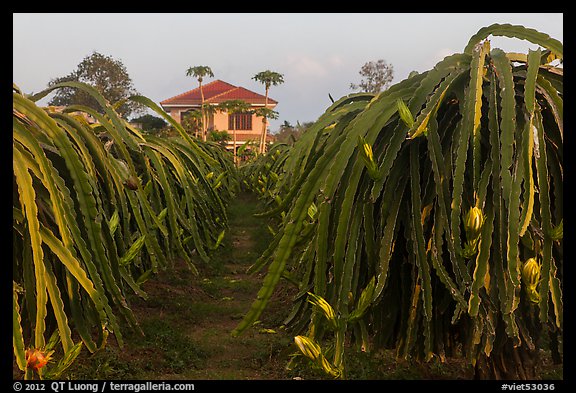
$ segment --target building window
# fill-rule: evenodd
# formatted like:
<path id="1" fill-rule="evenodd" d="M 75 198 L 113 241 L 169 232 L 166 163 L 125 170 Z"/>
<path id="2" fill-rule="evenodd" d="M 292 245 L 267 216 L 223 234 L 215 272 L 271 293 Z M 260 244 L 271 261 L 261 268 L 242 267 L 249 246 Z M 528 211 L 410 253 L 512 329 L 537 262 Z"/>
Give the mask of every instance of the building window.
<path id="1" fill-rule="evenodd" d="M 228 127 L 229 130 L 252 130 L 252 115 L 248 113 L 237 113 L 233 114 L 229 114 L 229 118 Z"/>

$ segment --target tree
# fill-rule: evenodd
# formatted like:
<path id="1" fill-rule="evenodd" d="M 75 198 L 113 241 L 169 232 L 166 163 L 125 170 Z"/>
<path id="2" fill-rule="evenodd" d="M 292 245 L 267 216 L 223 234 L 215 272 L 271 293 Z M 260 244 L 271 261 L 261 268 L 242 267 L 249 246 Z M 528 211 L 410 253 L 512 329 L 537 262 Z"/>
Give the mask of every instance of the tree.
<path id="1" fill-rule="evenodd" d="M 351 83 L 349 87 L 353 90 L 357 90 L 376 94 L 387 89 L 393 79 L 393 68 L 392 64 L 389 65 L 385 60 L 380 59 L 375 62 L 371 61 L 364 64 L 359 72 L 360 75 L 365 78 L 361 80 L 360 84 L 358 85 Z"/>
<path id="2" fill-rule="evenodd" d="M 138 94 L 128 73 L 122 62 L 114 59 L 110 56 L 106 56 L 94 51 L 90 56 L 85 57 L 79 65 L 76 70 L 63 77 L 53 79 L 49 83 L 50 87 L 62 82 L 75 81 L 87 83 L 95 87 L 109 103 L 113 104 L 132 95 Z M 66 87 L 57 90 L 55 96 L 50 100 L 49 105 L 59 106 L 80 105 L 84 105 L 103 113 L 103 110 L 94 98 L 84 90 Z M 116 109 L 117 113 L 126 119 L 134 113 L 142 113 L 142 107 L 138 104 L 132 101 L 126 101 L 120 107 Z"/>
<path id="3" fill-rule="evenodd" d="M 231 138 L 227 130 L 220 131 L 216 130 L 212 130 L 209 134 L 209 140 L 210 140 L 217 143 L 225 149 L 228 143 L 228 142 Z"/>
<path id="4" fill-rule="evenodd" d="M 276 140 L 279 140 L 278 137 L 286 135 L 284 142 L 286 142 L 288 138 L 287 135 L 289 134 L 293 134 L 295 131 L 295 126 L 292 125 L 289 121 L 285 120 L 284 120 L 283 124 L 281 124 L 277 133 L 276 134 Z"/>
<path id="5" fill-rule="evenodd" d="M 183 115 L 181 124 L 184 128 L 189 134 L 194 134 L 195 137 L 198 138 L 198 134 L 202 127 L 202 114 L 200 110 L 193 109 L 195 110 L 186 111 Z"/>
<path id="6" fill-rule="evenodd" d="M 259 154 L 265 153 L 266 149 L 267 123 L 267 119 L 278 119 L 278 112 L 266 107 L 262 107 L 254 110 L 254 114 L 258 117 L 262 117 L 262 123 L 263 125 L 262 132 L 259 138 Z"/>
<path id="7" fill-rule="evenodd" d="M 137 123 L 141 124 L 141 129 L 146 132 L 155 133 L 164 128 L 167 124 L 162 118 L 158 117 L 148 114 L 135 118 L 131 120 L 133 123 Z"/>
<path id="8" fill-rule="evenodd" d="M 269 88 L 273 85 L 275 86 L 284 83 L 283 75 L 269 70 L 266 70 L 255 75 L 252 79 L 262 83 L 265 85 L 265 105 L 264 110 L 268 109 L 268 98 Z M 261 154 L 265 152 L 266 134 L 266 119 L 271 116 L 266 116 L 266 112 L 264 112 L 263 121 L 263 129 L 260 141 L 260 146 L 259 151 Z"/>
<path id="9" fill-rule="evenodd" d="M 305 122 L 302 124 L 298 121 L 296 126 L 291 125 L 288 121 L 284 121 L 284 122 L 280 127 L 279 132 L 275 135 L 276 139 L 276 142 L 282 143 L 286 143 L 292 146 L 296 140 L 300 137 L 305 130 L 313 124 L 313 122 Z"/>
<path id="10" fill-rule="evenodd" d="M 214 77 L 214 75 L 210 67 L 206 66 L 194 66 L 196 67 L 191 67 L 187 69 L 186 75 L 196 77 L 198 81 L 201 97 L 202 126 L 202 140 L 206 142 L 207 136 L 206 131 L 206 127 L 204 101 L 204 96 L 202 86 L 203 79 L 207 76 Z"/>

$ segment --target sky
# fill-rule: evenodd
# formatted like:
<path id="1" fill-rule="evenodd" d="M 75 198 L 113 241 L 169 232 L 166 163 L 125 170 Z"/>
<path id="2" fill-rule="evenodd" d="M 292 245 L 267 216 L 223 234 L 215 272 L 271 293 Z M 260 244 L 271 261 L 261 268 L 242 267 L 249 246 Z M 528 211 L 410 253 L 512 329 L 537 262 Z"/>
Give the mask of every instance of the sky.
<path id="1" fill-rule="evenodd" d="M 264 94 L 264 86 L 251 78 L 261 71 L 269 70 L 283 74 L 284 83 L 270 88 L 269 96 L 277 101 L 278 120 L 271 120 L 270 130 L 275 133 L 286 120 L 292 125 L 316 120 L 331 104 L 329 94 L 336 100 L 352 92 L 349 84 L 361 82 L 360 68 L 367 62 L 383 59 L 394 69 L 394 84 L 404 80 L 411 71 L 426 72 L 446 56 L 463 51 L 469 39 L 481 28 L 496 23 L 508 23 L 533 28 L 563 42 L 563 13 L 133 13 L 13 13 L 13 82 L 26 93 L 36 93 L 46 88 L 50 80 L 67 75 L 76 69 L 83 59 L 96 52 L 123 62 L 136 90 L 156 103 L 197 87 L 197 80 L 185 74 L 189 67 L 204 65 L 212 69 L 215 78 L 206 78 L 204 84 L 217 79 Z M 538 46 L 522 40 L 500 37 L 490 37 L 491 45 L 509 52 L 525 53 Z M 51 95 L 38 103 L 45 106 Z"/>

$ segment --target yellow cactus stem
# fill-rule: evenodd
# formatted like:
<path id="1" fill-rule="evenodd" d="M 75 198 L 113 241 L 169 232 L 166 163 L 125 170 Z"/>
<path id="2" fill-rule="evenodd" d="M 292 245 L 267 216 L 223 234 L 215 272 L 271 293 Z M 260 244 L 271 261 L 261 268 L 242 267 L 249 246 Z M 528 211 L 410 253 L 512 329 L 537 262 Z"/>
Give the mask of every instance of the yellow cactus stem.
<path id="1" fill-rule="evenodd" d="M 337 329 L 337 321 L 335 312 L 331 305 L 323 298 L 310 292 L 308 292 L 309 297 L 308 301 L 315 306 L 317 306 L 323 313 L 326 318 L 329 322 L 333 329 Z"/>
<path id="2" fill-rule="evenodd" d="M 360 319 L 371 304 L 375 289 L 376 283 L 375 277 L 372 277 L 367 285 L 362 292 L 358 300 L 355 310 L 351 312 L 348 318 L 348 322 L 352 322 Z"/>
<path id="3" fill-rule="evenodd" d="M 335 378 L 337 378 L 341 376 L 341 371 L 330 363 L 323 355 L 320 355 L 319 361 L 320 361 L 321 366 L 324 371 L 325 372 Z"/>
<path id="4" fill-rule="evenodd" d="M 294 337 L 294 341 L 302 353 L 309 358 L 315 362 L 321 355 L 321 350 L 319 345 L 310 338 L 306 336 L 299 335 Z"/>
<path id="5" fill-rule="evenodd" d="M 475 206 L 470 208 L 470 209 L 466 215 L 464 222 L 466 234 L 469 241 L 475 240 L 479 238 L 484 221 L 484 216 L 481 209 Z"/>
<path id="6" fill-rule="evenodd" d="M 299 335 L 294 337 L 294 341 L 302 353 L 307 357 L 317 364 L 326 373 L 330 375 L 335 378 L 341 377 L 341 371 L 330 362 L 322 353 L 320 346 L 312 339 L 306 336 Z"/>

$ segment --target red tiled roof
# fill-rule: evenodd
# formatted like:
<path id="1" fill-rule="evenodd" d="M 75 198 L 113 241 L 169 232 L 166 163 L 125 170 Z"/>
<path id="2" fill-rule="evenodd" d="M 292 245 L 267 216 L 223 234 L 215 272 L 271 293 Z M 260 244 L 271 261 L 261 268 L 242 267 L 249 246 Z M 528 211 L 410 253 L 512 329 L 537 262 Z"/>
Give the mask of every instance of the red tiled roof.
<path id="1" fill-rule="evenodd" d="M 265 101 L 265 96 L 246 89 L 242 87 L 238 87 L 220 80 L 216 80 L 202 86 L 205 103 L 213 103 L 217 104 L 228 100 L 239 99 L 251 104 L 264 105 Z M 199 106 L 201 103 L 200 87 L 197 88 L 159 102 L 161 106 L 180 105 Z M 268 100 L 268 105 L 275 105 L 278 103 L 269 97 Z"/>

